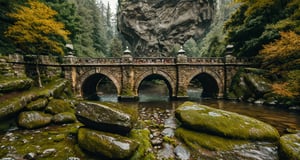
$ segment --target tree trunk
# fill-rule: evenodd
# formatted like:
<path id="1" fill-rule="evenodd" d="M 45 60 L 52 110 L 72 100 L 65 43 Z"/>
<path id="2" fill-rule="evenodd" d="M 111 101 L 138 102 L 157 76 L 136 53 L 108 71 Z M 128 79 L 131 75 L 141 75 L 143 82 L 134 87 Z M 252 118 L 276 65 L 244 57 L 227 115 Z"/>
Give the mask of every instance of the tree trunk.
<path id="1" fill-rule="evenodd" d="M 36 59 L 36 70 L 37 74 L 38 78 L 37 76 L 38 80 L 38 85 L 40 88 L 43 87 L 42 85 L 40 71 L 38 61 L 39 63 L 39 56 L 37 56 Z"/>

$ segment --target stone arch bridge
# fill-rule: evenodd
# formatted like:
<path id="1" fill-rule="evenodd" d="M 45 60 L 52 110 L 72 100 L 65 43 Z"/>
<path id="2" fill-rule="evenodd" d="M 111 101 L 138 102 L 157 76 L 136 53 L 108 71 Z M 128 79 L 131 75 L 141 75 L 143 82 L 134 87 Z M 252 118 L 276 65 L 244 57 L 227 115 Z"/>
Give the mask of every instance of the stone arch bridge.
<path id="1" fill-rule="evenodd" d="M 188 98 L 187 90 L 190 83 L 193 78 L 198 78 L 202 85 L 204 91 L 208 96 L 216 98 L 225 98 L 234 75 L 235 75 L 239 68 L 251 65 L 250 61 L 246 59 L 239 59 L 231 56 L 208 58 L 190 58 L 183 54 L 180 54 L 176 57 L 134 58 L 129 55 L 124 55 L 120 58 L 82 58 L 71 56 L 67 56 L 62 59 L 60 63 L 50 63 L 46 60 L 41 60 L 41 65 L 44 67 L 54 67 L 54 70 L 59 69 L 67 79 L 71 80 L 73 89 L 78 96 L 84 98 L 97 92 L 96 88 L 101 78 L 105 77 L 111 80 L 115 87 L 116 88 L 119 99 L 138 99 L 139 88 L 144 79 L 151 78 L 163 80 L 168 87 L 170 98 Z M 10 58 L 14 61 L 21 58 Z M 12 63 L 21 63 L 21 61 Z"/>

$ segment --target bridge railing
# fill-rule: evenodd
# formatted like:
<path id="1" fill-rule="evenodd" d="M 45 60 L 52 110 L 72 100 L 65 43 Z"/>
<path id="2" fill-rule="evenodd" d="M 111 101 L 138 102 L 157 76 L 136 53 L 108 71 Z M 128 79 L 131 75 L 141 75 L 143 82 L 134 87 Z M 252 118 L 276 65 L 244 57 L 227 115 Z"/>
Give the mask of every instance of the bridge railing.
<path id="1" fill-rule="evenodd" d="M 74 57 L 69 58 L 71 59 L 73 64 L 84 65 L 91 65 L 106 64 L 106 65 L 117 64 L 121 63 L 121 58 L 86 58 Z M 67 61 L 68 63 L 68 60 L 64 60 Z M 69 62 L 70 64 L 70 59 Z"/>
<path id="2" fill-rule="evenodd" d="M 133 58 L 133 63 L 136 64 L 175 64 L 175 58 L 173 57 L 150 57 L 152 58 L 148 57 L 141 57 L 137 58 Z"/>
<path id="3" fill-rule="evenodd" d="M 198 64 L 219 64 L 224 63 L 224 58 L 222 57 L 204 57 L 200 58 L 187 58 L 187 63 Z"/>

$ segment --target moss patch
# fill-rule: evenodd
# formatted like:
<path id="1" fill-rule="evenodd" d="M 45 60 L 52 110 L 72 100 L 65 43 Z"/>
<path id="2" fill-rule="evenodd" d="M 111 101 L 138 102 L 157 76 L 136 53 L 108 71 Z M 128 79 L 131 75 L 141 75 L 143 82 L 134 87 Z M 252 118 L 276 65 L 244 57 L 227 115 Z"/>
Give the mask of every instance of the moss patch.
<path id="1" fill-rule="evenodd" d="M 82 124 L 78 123 L 73 123 L 75 124 L 70 124 L 62 126 L 53 126 L 45 128 L 33 130 L 19 130 L 10 132 L 5 135 L 0 136 L 0 142 L 2 147 L 0 153 L 0 157 L 11 157 L 15 159 L 23 159 L 24 156 L 29 153 L 33 153 L 36 155 L 35 159 L 45 160 L 52 159 L 67 159 L 70 157 L 77 157 L 81 159 L 89 159 L 81 150 L 76 144 L 75 134 L 77 133 L 78 129 Z M 45 154 L 46 149 L 52 149 L 54 152 L 51 154 Z"/>
<path id="2" fill-rule="evenodd" d="M 175 133 L 176 137 L 177 137 L 182 140 L 191 148 L 197 151 L 203 148 L 214 151 L 226 151 L 231 150 L 240 145 L 246 144 L 250 142 L 243 140 L 238 140 L 228 139 L 217 136 L 210 135 L 205 133 L 201 133 L 185 129 L 181 128 L 178 128 Z"/>
<path id="3" fill-rule="evenodd" d="M 131 160 L 139 160 L 141 159 L 154 160 L 156 159 L 154 154 L 151 149 L 152 147 L 150 140 L 149 134 L 150 136 L 150 131 L 147 129 L 134 129 L 132 130 L 131 131 L 129 137 L 136 140 L 139 144 L 139 146 L 135 153 L 134 154 L 130 159 Z"/>

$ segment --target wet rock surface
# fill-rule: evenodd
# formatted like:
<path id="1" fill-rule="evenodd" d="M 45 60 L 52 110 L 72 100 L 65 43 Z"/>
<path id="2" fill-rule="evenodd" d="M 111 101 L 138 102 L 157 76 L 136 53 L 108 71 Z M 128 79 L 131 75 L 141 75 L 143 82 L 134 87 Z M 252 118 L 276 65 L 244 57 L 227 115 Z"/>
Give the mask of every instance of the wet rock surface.
<path id="1" fill-rule="evenodd" d="M 144 1 L 140 0 L 134 1 L 123 1 L 119 0 L 118 24 L 118 28 L 121 33 L 130 44 L 135 55 L 134 56 L 159 56 L 163 54 L 171 53 L 175 44 L 182 45 L 189 39 L 192 37 L 196 39 L 200 38 L 210 24 L 212 20 L 215 8 L 212 0 L 193 0 L 189 1 L 183 0 L 172 0 L 163 1 L 159 0 L 149 1 Z M 163 55 L 167 57 L 171 55 Z M 148 52 L 148 55 L 144 54 Z"/>
<path id="2" fill-rule="evenodd" d="M 94 130 L 85 128 L 80 128 L 78 134 L 78 142 L 80 147 L 93 153 L 95 153 L 103 155 L 111 159 L 123 159 L 131 156 L 137 147 L 138 145 L 135 141 L 125 137 L 115 134 L 104 132 Z"/>
<path id="3" fill-rule="evenodd" d="M 108 132 L 112 132 L 116 133 L 125 134 L 129 132 L 133 127 L 134 121 L 132 116 L 120 110 L 99 103 L 89 102 L 80 102 L 76 107 L 76 115 L 79 121 L 80 121 L 84 124 L 90 128 Z"/>
<path id="4" fill-rule="evenodd" d="M 281 137 L 280 138 L 280 153 L 282 157 L 282 158 L 289 159 L 300 159 L 300 132 L 293 134 L 288 134 Z"/>

